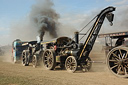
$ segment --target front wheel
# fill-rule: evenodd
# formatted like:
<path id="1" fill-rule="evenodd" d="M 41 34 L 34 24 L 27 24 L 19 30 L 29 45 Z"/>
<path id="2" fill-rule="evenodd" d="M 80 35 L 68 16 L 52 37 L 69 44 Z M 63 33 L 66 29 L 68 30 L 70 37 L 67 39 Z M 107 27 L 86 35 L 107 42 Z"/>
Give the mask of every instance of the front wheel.
<path id="1" fill-rule="evenodd" d="M 28 66 L 29 64 L 29 52 L 25 50 L 22 52 L 22 65 L 24 66 Z"/>
<path id="2" fill-rule="evenodd" d="M 34 68 L 36 68 L 37 64 L 37 56 L 35 55 L 33 55 L 32 63 Z"/>
<path id="3" fill-rule="evenodd" d="M 74 56 L 71 56 L 67 57 L 67 58 L 65 62 L 65 67 L 68 72 L 74 73 L 76 71 L 77 67 L 77 62 L 75 57 Z"/>

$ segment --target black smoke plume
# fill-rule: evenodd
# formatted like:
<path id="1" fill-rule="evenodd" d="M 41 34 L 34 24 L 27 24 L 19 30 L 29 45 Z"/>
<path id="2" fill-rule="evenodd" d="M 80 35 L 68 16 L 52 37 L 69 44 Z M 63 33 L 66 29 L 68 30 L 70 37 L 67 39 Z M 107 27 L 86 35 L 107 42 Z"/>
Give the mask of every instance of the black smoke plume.
<path id="1" fill-rule="evenodd" d="M 33 5 L 32 8 L 31 12 L 30 13 L 30 18 L 32 22 L 35 26 L 35 27 L 39 29 L 40 37 L 42 41 L 45 33 L 46 32 L 48 32 L 51 38 L 56 38 L 57 36 L 57 31 L 56 33 L 58 21 L 59 16 L 53 8 L 52 8 L 54 4 L 50 1 L 52 0 L 37 0 L 37 4 Z"/>

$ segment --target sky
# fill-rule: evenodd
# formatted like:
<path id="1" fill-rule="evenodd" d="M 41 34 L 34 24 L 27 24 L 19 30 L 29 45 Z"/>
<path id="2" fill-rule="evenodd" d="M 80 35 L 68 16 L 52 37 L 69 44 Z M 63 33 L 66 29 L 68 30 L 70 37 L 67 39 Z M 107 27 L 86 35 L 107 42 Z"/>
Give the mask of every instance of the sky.
<path id="1" fill-rule="evenodd" d="M 67 23 L 75 27 L 75 28 L 79 28 L 82 27 L 82 22 L 83 22 L 85 17 L 89 15 L 92 15 L 90 14 L 94 12 L 92 11 L 99 11 L 100 13 L 100 10 L 108 6 L 114 6 L 118 8 L 124 7 L 128 7 L 128 0 L 50 0 L 53 1 L 54 5 L 53 7 L 55 11 L 59 14 L 60 18 L 59 21 L 64 24 L 68 24 Z M 0 45 L 6 45 L 11 44 L 12 40 L 10 37 L 10 35 L 11 25 L 18 22 L 20 20 L 24 18 L 29 15 L 30 11 L 31 11 L 32 5 L 36 3 L 36 0 L 0 0 Z M 36 36 L 35 37 L 36 39 Z"/>

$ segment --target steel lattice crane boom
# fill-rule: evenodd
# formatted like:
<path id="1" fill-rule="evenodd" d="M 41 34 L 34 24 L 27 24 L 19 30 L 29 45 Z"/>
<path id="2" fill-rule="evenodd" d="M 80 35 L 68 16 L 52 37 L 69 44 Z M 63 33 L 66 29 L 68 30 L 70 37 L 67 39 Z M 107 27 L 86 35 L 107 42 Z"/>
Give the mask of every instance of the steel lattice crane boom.
<path id="1" fill-rule="evenodd" d="M 82 56 L 88 56 L 90 52 L 91 51 L 96 39 L 98 35 L 102 25 L 104 21 L 104 20 L 106 16 L 108 20 L 111 24 L 112 23 L 114 16 L 115 15 L 111 12 L 115 11 L 115 7 L 108 7 L 106 8 L 100 12 L 97 16 L 97 18 L 94 24 L 93 23 L 93 27 L 92 27 L 90 32 L 85 42 L 84 43 L 84 47 L 80 49 L 79 60 Z M 85 52 L 86 52 L 85 55 L 83 55 L 84 53 Z"/>

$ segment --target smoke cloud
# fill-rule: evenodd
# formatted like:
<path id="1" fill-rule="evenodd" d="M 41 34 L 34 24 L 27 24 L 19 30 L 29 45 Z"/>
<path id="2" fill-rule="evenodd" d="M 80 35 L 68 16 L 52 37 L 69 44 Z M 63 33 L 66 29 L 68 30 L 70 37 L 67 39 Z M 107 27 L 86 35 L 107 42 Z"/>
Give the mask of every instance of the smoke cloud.
<path id="1" fill-rule="evenodd" d="M 52 8 L 54 4 L 49 0 L 42 0 L 44 1 L 39 0 L 36 2 L 38 3 L 34 5 L 33 4 L 32 9 L 30 13 L 30 18 L 32 22 L 35 26 L 35 27 L 39 29 L 39 31 L 38 31 L 40 34 L 41 39 L 43 39 L 43 37 L 45 33 L 45 31 L 49 32 L 49 34 L 51 37 L 52 38 L 56 38 L 57 36 L 57 31 L 56 33 L 57 29 L 57 26 L 59 17 L 59 13 L 58 15 L 55 10 Z"/>
<path id="2" fill-rule="evenodd" d="M 54 10 L 53 6 L 54 6 L 53 2 L 50 0 L 36 0 L 36 4 L 32 5 L 30 13 L 25 17 L 23 17 L 25 18 L 15 22 L 14 21 L 11 27 L 11 32 L 12 40 L 19 38 L 20 39 L 25 41 L 36 40 L 36 36 L 39 35 L 41 39 L 41 40 L 46 39 L 46 40 L 49 39 L 55 38 L 60 36 L 64 36 L 64 35 L 68 36 L 72 35 L 74 31 L 77 31 L 74 28 L 69 25 L 68 24 L 64 25 L 59 22 L 60 17 L 58 13 Z M 68 32 L 65 32 L 66 31 Z"/>
<path id="3" fill-rule="evenodd" d="M 76 14 L 72 15 L 72 14 L 68 16 L 64 17 L 60 17 L 60 15 L 55 11 L 53 7 L 54 5 L 52 1 L 50 0 L 36 0 L 36 2 L 34 5 L 33 4 L 30 12 L 27 16 L 22 19 L 18 21 L 13 22 L 11 29 L 11 33 L 12 39 L 13 40 L 17 38 L 21 39 L 22 40 L 28 41 L 32 40 L 36 40 L 36 36 L 39 35 L 40 35 L 41 39 L 49 39 L 62 36 L 65 35 L 70 37 L 70 36 L 72 37 L 74 33 L 73 32 L 79 30 L 83 27 L 95 16 L 104 8 L 96 9 L 92 11 L 86 15 L 86 13 L 81 14 L 81 13 Z M 105 20 L 103 25 L 100 31 L 100 33 L 118 32 L 121 31 L 127 31 L 128 24 L 127 23 L 128 19 L 125 17 L 128 17 L 128 12 L 127 14 L 128 6 L 124 5 L 126 6 L 116 7 L 116 11 L 114 12 L 115 16 L 113 24 L 114 22 L 114 25 L 113 26 L 109 26 L 109 24 L 107 20 Z M 91 25 L 84 29 L 82 33 L 86 33 L 86 32 L 89 28 L 94 22 Z M 75 29 L 73 29 L 77 27 L 77 30 Z M 85 38 L 84 39 L 85 41 Z"/>

